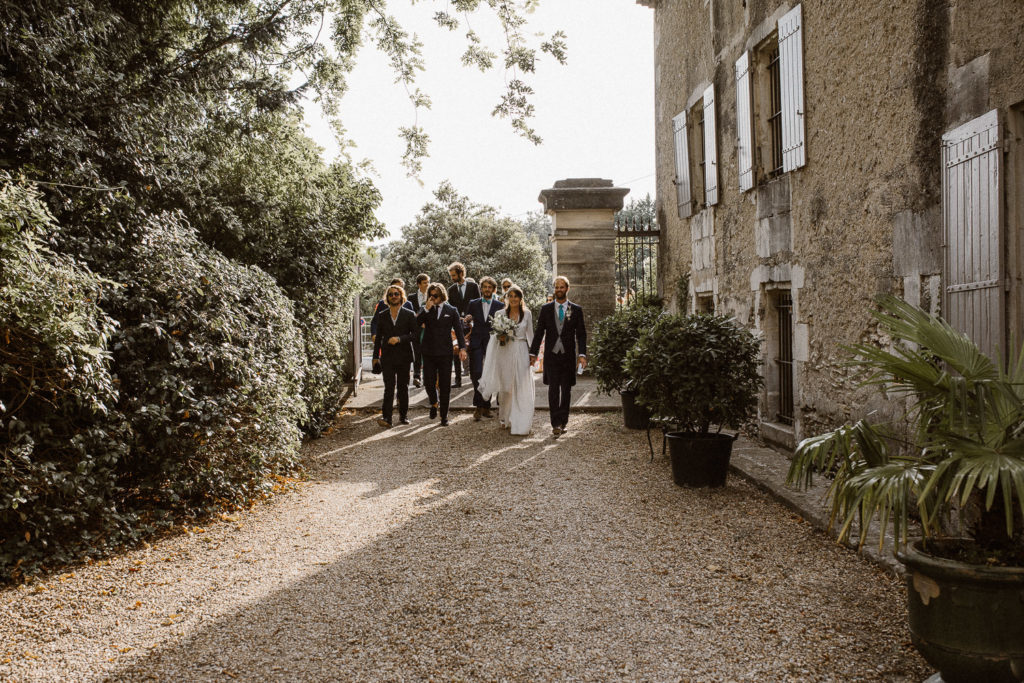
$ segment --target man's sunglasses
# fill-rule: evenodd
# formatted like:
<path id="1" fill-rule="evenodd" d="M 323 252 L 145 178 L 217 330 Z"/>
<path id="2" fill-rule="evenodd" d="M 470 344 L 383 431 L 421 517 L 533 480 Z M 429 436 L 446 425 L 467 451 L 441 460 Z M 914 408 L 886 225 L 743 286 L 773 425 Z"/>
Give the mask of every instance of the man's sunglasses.
<path id="1" fill-rule="evenodd" d="M 391 296 L 400 296 L 402 295 L 398 292 L 389 292 L 388 294 L 389 298 Z"/>

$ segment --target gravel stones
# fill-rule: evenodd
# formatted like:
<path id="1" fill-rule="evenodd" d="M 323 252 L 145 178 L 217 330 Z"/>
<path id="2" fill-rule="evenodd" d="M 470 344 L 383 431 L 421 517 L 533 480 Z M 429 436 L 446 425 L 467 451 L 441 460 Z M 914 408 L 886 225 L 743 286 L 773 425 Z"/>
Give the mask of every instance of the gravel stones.
<path id="1" fill-rule="evenodd" d="M 902 585 L 736 477 L 720 490 L 682 489 L 673 484 L 666 459 L 648 463 L 646 435 L 622 428 L 620 414 L 572 416 L 570 431 L 556 442 L 549 437 L 545 413 L 538 413 L 532 437 L 512 437 L 491 421 L 473 422 L 470 415 L 455 414 L 447 431 L 415 413 L 412 424 L 382 431 L 370 414 L 346 414 L 331 434 L 304 447 L 309 481 L 263 505 L 133 552 L 27 585 L 0 590 L 0 680 L 579 680 L 714 681 L 725 680 L 923 680 L 929 669 L 909 644 Z"/>

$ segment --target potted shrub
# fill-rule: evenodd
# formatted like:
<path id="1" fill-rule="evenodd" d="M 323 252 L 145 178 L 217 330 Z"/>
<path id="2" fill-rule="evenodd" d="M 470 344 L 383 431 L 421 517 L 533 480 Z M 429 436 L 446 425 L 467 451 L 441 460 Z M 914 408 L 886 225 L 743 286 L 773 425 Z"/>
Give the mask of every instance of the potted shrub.
<path id="1" fill-rule="evenodd" d="M 634 305 L 621 308 L 603 319 L 598 323 L 588 346 L 588 365 L 596 380 L 599 393 L 611 394 L 614 390 L 621 394 L 625 426 L 634 429 L 647 429 L 650 415 L 646 408 L 636 404 L 631 378 L 624 367 L 625 355 L 641 336 L 649 331 L 661 313 L 657 307 Z"/>
<path id="2" fill-rule="evenodd" d="M 1022 545 L 1024 486 L 1024 349 L 1006 369 L 985 356 L 973 342 L 940 319 L 892 297 L 882 300 L 875 319 L 894 341 L 891 350 L 862 344 L 853 347 L 855 364 L 868 372 L 865 383 L 879 385 L 888 394 L 906 398 L 908 410 L 901 420 L 880 424 L 861 421 L 800 443 L 789 473 L 789 482 L 809 484 L 815 471 L 826 471 L 834 476 L 828 495 L 833 523 L 840 523 L 840 538 L 848 538 L 855 523 L 859 524 L 859 544 L 864 543 L 867 524 L 878 514 L 883 527 L 891 526 L 898 553 L 907 570 L 909 620 L 913 642 L 946 681 L 1010 681 L 1024 679 L 1024 549 Z M 922 538 L 908 545 L 910 524 L 919 524 Z"/>
<path id="3" fill-rule="evenodd" d="M 626 371 L 633 378 L 637 401 L 650 409 L 655 417 L 665 425 L 675 483 L 681 485 L 704 486 L 724 486 L 734 437 L 719 433 L 723 426 L 738 426 L 754 414 L 762 381 L 759 371 L 760 343 L 752 334 L 731 318 L 705 314 L 662 316 L 646 335 L 642 336 L 626 355 Z"/>

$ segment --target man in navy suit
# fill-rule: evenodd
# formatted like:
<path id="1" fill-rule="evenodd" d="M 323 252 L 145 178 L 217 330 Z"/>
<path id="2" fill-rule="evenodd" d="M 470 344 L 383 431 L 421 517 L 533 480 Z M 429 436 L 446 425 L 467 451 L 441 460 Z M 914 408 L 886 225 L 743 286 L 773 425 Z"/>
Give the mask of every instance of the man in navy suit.
<path id="1" fill-rule="evenodd" d="M 583 310 L 580 306 L 567 300 L 569 281 L 564 275 L 554 278 L 554 300 L 541 307 L 535 334 L 530 346 L 530 364 L 535 363 L 542 341 L 544 345 L 543 383 L 549 386 L 548 393 L 552 434 L 556 439 L 567 430 L 572 387 L 576 382 L 576 367 L 586 368 L 586 331 Z"/>
<path id="2" fill-rule="evenodd" d="M 422 273 L 416 276 L 417 289 L 409 296 L 408 301 L 412 306 L 414 313 L 418 315 L 425 305 L 427 298 L 427 290 L 429 283 L 429 275 Z M 413 383 L 416 388 L 421 386 L 422 355 L 421 346 L 422 328 L 418 328 L 419 332 L 415 336 L 413 340 L 413 349 L 414 353 L 413 366 Z"/>
<path id="3" fill-rule="evenodd" d="M 404 291 L 399 285 L 391 285 L 384 296 L 389 305 L 375 316 L 378 334 L 374 341 L 373 363 L 380 364 L 385 387 L 382 405 L 382 416 L 378 421 L 381 426 L 388 428 L 392 427 L 393 404 L 397 385 L 400 424 L 409 424 L 408 417 L 409 395 L 408 386 L 410 365 L 413 359 L 412 341 L 414 336 L 418 336 L 420 327 L 416 324 L 416 317 L 405 305 L 407 299 Z"/>
<path id="4" fill-rule="evenodd" d="M 430 419 L 434 419 L 440 411 L 442 427 L 448 425 L 448 413 L 451 387 L 450 385 L 453 357 L 452 335 L 454 334 L 458 349 L 458 362 L 464 361 L 467 356 L 462 321 L 457 310 L 446 302 L 447 293 L 444 287 L 436 282 L 428 286 L 428 300 L 417 317 L 417 323 L 424 327 L 422 344 L 423 364 L 423 378 L 427 394 L 431 404 Z"/>
<path id="5" fill-rule="evenodd" d="M 462 316 L 465 323 L 466 309 L 470 301 L 480 297 L 480 291 L 476 282 L 466 276 L 466 267 L 460 262 L 454 262 L 447 267 L 453 283 L 447 290 L 448 303 L 457 309 L 458 313 Z M 461 363 L 455 363 L 455 381 L 452 386 L 456 388 L 461 387 L 462 369 Z"/>
<path id="6" fill-rule="evenodd" d="M 480 279 L 481 297 L 470 301 L 466 309 L 467 315 L 473 320 L 469 339 L 470 375 L 474 388 L 473 404 L 475 408 L 473 420 L 478 421 L 483 417 L 491 417 L 491 400 L 485 400 L 478 390 L 479 381 L 482 374 L 485 355 L 490 338 L 491 326 L 490 317 L 504 308 L 504 304 L 493 297 L 498 285 L 490 276 Z"/>

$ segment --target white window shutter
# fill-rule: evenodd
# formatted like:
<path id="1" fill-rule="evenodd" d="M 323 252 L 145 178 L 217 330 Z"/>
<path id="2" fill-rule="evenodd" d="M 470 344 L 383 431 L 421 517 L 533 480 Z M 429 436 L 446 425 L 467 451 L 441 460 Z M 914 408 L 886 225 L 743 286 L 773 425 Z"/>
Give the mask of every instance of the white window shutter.
<path id="1" fill-rule="evenodd" d="M 705 199 L 708 206 L 714 205 L 718 203 L 716 129 L 714 85 L 712 83 L 704 92 L 703 97 L 704 123 L 704 138 L 703 142 L 705 155 Z"/>
<path id="2" fill-rule="evenodd" d="M 692 213 L 691 190 L 690 184 L 686 110 L 673 117 L 673 127 L 675 147 L 677 206 L 679 217 L 684 218 L 689 217 Z"/>
<path id="3" fill-rule="evenodd" d="M 751 99 L 751 87 L 749 69 L 749 53 L 745 51 L 735 63 L 736 83 L 737 149 L 739 180 L 739 188 L 741 192 L 751 189 L 753 185 L 753 145 Z"/>
<path id="4" fill-rule="evenodd" d="M 802 6 L 798 4 L 779 20 L 779 51 L 783 161 L 783 171 L 788 172 L 801 167 L 806 164 L 804 106 L 804 91 L 802 37 Z"/>

